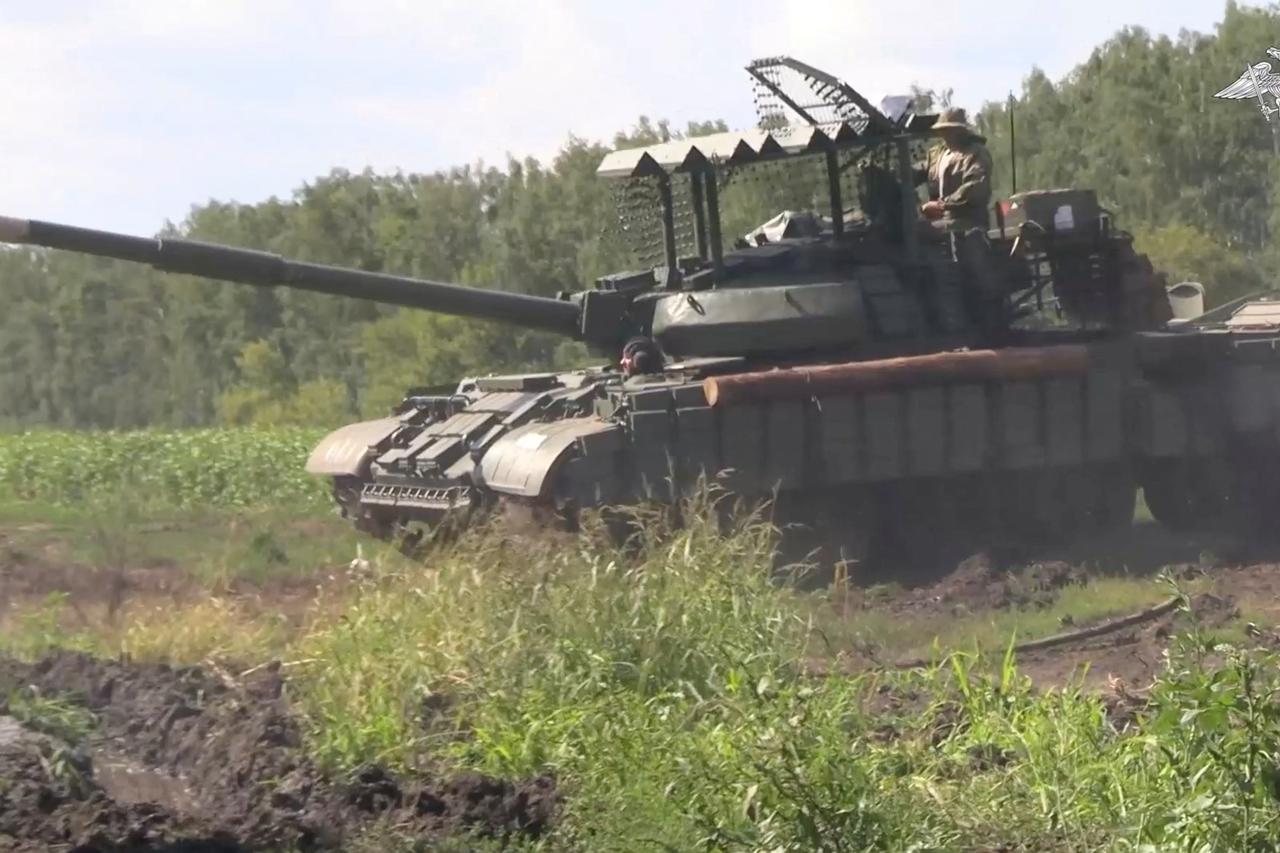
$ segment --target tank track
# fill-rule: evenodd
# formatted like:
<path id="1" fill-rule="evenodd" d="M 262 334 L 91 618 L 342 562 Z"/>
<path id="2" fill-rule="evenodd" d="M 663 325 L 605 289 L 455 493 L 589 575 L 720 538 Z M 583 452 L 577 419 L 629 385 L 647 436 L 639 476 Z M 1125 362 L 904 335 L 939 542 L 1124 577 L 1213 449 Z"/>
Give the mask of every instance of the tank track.
<path id="1" fill-rule="evenodd" d="M 1134 474 L 1125 468 L 1100 467 L 1069 469 L 1047 469 L 1019 474 L 982 474 L 959 478 L 938 478 L 824 490 L 781 492 L 764 507 L 764 515 L 778 530 L 776 562 L 780 569 L 807 564 L 825 579 L 837 568 L 860 582 L 928 580 L 970 554 L 983 549 L 1030 549 L 1114 531 L 1132 523 L 1138 486 Z M 394 511 L 351 503 L 352 490 L 334 489 L 339 513 L 366 533 L 395 544 L 404 553 L 418 558 L 429 545 L 450 540 L 458 531 L 488 519 L 499 519 L 504 532 L 564 534 L 579 530 L 579 516 L 571 504 L 556 505 L 553 500 L 481 495 L 477 489 L 467 505 L 409 509 L 403 504 Z M 627 525 L 619 524 L 615 534 L 624 538 Z"/>

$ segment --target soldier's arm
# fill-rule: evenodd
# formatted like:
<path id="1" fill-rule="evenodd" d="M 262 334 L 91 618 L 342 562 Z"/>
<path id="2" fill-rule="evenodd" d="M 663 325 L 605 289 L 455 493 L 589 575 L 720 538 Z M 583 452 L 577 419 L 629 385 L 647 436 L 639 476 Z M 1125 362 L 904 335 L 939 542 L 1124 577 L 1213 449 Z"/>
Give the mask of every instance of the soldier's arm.
<path id="1" fill-rule="evenodd" d="M 985 208 L 991 196 L 990 178 L 991 166 L 990 159 L 977 151 L 966 156 L 964 167 L 961 173 L 961 182 L 957 188 L 941 200 L 945 209 L 976 208 Z"/>

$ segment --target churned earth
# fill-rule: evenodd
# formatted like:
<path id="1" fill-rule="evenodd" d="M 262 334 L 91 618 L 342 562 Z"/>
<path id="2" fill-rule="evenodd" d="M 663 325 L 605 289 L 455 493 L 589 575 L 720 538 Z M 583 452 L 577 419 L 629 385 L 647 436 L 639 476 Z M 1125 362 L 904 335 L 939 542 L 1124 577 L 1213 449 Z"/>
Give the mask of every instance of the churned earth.
<path id="1" fill-rule="evenodd" d="M 817 610 L 817 622 L 830 652 L 814 668 L 853 671 L 882 667 L 899 668 L 922 664 L 950 651 L 981 651 L 997 657 L 1013 646 L 1020 672 L 1043 688 L 1080 684 L 1109 691 L 1120 685 L 1148 685 L 1161 667 L 1171 638 L 1194 627 L 1249 636 L 1254 640 L 1280 639 L 1280 549 L 1274 543 L 1244 542 L 1231 537 L 1174 534 L 1147 522 L 1122 535 L 1033 553 L 975 554 L 942 571 L 935 580 L 915 586 L 878 586 L 834 591 Z"/>
<path id="2" fill-rule="evenodd" d="M 0 697 L 19 691 L 64 698 L 94 715 L 91 729 L 78 744 L 39 730 L 40 723 L 19 724 L 0 703 L 0 849 L 19 851 L 231 851 L 270 849 L 339 850 L 366 832 L 393 827 L 398 837 L 427 840 L 472 834 L 487 837 L 538 836 L 554 821 L 559 799 L 554 779 L 499 780 L 472 773 L 399 777 L 378 766 L 366 766 L 349 775 L 332 776 L 314 765 L 303 752 L 298 725 L 290 709 L 287 683 L 276 666 L 267 666 L 237 682 L 201 669 L 102 660 L 64 651 L 30 665 L 0 657 Z"/>

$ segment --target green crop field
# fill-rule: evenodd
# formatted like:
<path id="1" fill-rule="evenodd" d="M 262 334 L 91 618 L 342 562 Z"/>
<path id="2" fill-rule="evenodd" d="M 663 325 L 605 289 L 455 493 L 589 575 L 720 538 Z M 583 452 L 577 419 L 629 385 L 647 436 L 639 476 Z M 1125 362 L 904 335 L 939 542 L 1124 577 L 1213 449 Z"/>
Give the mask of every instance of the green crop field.
<path id="1" fill-rule="evenodd" d="M 298 428 L 242 429 L 178 431 L 94 432 L 35 431 L 17 434 L 0 434 L 0 501 L 31 501 L 51 506 L 72 507 L 119 499 L 123 495 L 146 506 L 215 509 L 259 507 L 321 508 L 327 507 L 327 485 L 302 470 L 309 452 L 324 431 Z"/>

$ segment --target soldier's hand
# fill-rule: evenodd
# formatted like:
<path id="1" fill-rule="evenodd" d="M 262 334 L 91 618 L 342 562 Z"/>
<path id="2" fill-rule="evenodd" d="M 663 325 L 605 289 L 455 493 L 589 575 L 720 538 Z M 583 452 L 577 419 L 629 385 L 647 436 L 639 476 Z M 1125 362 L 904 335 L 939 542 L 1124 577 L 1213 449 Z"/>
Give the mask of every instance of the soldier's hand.
<path id="1" fill-rule="evenodd" d="M 942 218 L 944 214 L 944 208 L 940 201 L 928 201 L 921 208 L 921 212 L 925 218 L 932 221 Z"/>

